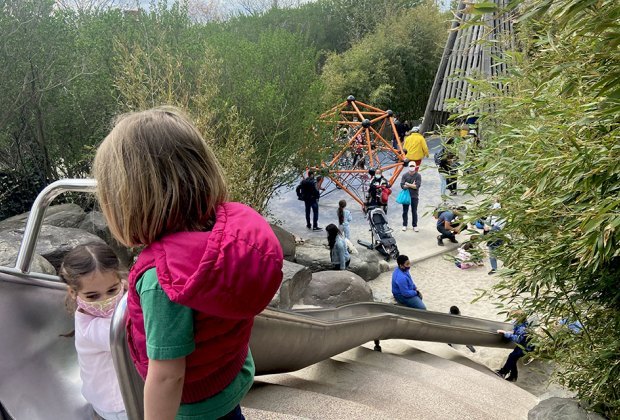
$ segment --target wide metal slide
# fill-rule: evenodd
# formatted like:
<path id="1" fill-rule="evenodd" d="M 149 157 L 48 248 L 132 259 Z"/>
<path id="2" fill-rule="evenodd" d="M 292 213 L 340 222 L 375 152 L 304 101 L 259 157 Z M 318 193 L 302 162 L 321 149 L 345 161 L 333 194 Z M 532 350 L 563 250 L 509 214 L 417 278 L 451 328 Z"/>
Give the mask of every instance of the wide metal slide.
<path id="1" fill-rule="evenodd" d="M 81 384 L 73 340 L 60 335 L 73 330 L 72 318 L 64 311 L 65 287 L 57 277 L 30 272 L 30 263 L 45 210 L 52 198 L 64 191 L 94 191 L 94 180 L 63 180 L 50 185 L 42 192 L 33 206 L 15 267 L 0 267 L 0 419 L 32 420 L 47 419 L 91 419 L 92 413 L 80 392 Z M 294 311 L 285 311 L 268 308 L 256 317 L 250 344 L 258 375 L 295 371 L 373 340 L 406 339 L 497 347 L 509 347 L 495 331 L 510 328 L 506 323 L 419 310 L 381 303 L 358 303 L 331 309 L 310 309 Z M 142 401 L 143 382 L 134 369 L 125 341 L 126 302 L 123 298 L 114 315 L 111 331 L 111 345 L 114 362 L 129 418 L 136 420 L 143 418 Z"/>

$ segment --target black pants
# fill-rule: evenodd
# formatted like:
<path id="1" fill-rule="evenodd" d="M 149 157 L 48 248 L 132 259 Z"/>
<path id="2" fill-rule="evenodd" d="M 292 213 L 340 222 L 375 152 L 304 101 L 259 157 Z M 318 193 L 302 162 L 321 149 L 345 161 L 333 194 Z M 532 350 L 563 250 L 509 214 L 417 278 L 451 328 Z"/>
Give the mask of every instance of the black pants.
<path id="1" fill-rule="evenodd" d="M 517 363 L 520 358 L 524 356 L 525 353 L 521 347 L 517 346 L 510 354 L 507 359 L 503 367 L 498 372 L 503 375 L 509 374 L 508 379 L 514 379 L 516 380 L 518 376 Z"/>
<path id="2" fill-rule="evenodd" d="M 245 418 L 242 413 L 241 410 L 240 405 L 237 405 L 233 410 L 224 416 L 219 418 L 219 420 L 245 420 Z"/>
<path id="3" fill-rule="evenodd" d="M 441 233 L 441 239 L 450 239 L 451 241 L 456 239 L 455 236 L 456 235 L 449 230 L 447 230 L 443 224 L 437 226 L 437 230 Z"/>
<path id="4" fill-rule="evenodd" d="M 318 204 L 318 200 L 314 199 L 312 200 L 304 200 L 305 205 L 305 209 L 306 225 L 309 229 L 311 227 L 310 218 L 310 212 L 312 208 L 313 220 L 312 227 L 315 228 L 318 226 L 318 210 L 319 212 Z"/>
<path id="5" fill-rule="evenodd" d="M 454 168 L 450 168 L 447 178 L 447 184 L 446 188 L 450 191 L 452 192 L 457 190 L 458 170 L 459 169 Z"/>
<path id="6" fill-rule="evenodd" d="M 412 226 L 417 228 L 418 219 L 417 210 L 418 206 L 419 198 L 413 198 L 412 196 L 410 205 L 406 204 L 403 204 L 403 211 L 402 215 L 403 221 L 403 225 L 405 228 L 408 224 L 408 211 L 411 206 L 412 218 Z"/>

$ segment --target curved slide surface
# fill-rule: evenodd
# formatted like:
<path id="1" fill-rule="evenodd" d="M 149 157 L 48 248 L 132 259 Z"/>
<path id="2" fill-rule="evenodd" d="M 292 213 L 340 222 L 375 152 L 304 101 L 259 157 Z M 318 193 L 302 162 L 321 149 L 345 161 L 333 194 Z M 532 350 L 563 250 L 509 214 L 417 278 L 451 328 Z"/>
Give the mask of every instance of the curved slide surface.
<path id="1" fill-rule="evenodd" d="M 494 331 L 508 327 L 505 323 L 419 310 L 379 303 L 358 303 L 331 309 L 310 309 L 295 311 L 283 311 L 268 308 L 256 317 L 251 340 L 251 347 L 258 375 L 295 371 L 375 339 L 383 340 L 395 338 L 500 347 L 508 347 Z M 0 402 L 8 418 L 33 420 L 54 418 L 73 419 L 90 419 L 92 415 L 80 392 L 81 381 L 72 339 L 58 336 L 72 330 L 72 321 L 64 311 L 64 291 L 25 283 L 11 275 L 0 275 Z M 126 304 L 124 299 L 114 317 L 112 336 L 112 349 L 116 368 L 121 380 L 121 387 L 130 418 L 141 419 L 142 381 L 136 373 L 126 348 L 124 323 Z"/>
<path id="2" fill-rule="evenodd" d="M 497 329 L 511 329 L 510 325 L 506 323 L 408 308 L 391 304 L 373 303 L 355 303 L 331 309 L 310 309 L 291 311 L 285 311 L 268 308 L 256 317 L 250 345 L 256 366 L 257 375 L 288 372 L 297 370 L 373 340 L 402 339 L 476 345 L 492 347 L 511 347 L 496 333 Z"/>

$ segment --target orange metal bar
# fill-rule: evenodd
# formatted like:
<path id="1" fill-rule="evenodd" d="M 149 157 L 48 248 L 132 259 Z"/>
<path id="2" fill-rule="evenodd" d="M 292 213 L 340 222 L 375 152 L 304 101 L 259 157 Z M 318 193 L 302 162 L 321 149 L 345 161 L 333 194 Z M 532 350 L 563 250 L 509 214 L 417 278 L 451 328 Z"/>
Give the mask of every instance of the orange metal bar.
<path id="1" fill-rule="evenodd" d="M 372 123 L 370 124 L 374 124 L 383 119 L 388 118 L 388 115 L 386 114 L 383 115 L 374 119 L 370 121 Z"/>
<path id="2" fill-rule="evenodd" d="M 351 102 L 352 107 L 354 108 L 360 118 L 363 120 L 364 118 L 363 114 L 361 112 L 357 106 L 356 102 L 354 101 L 355 102 Z"/>
<path id="3" fill-rule="evenodd" d="M 382 115 L 387 114 L 384 112 L 366 111 L 360 111 L 365 115 Z M 356 112 L 354 111 L 341 111 L 341 114 L 356 114 Z"/>
<path id="4" fill-rule="evenodd" d="M 401 154 L 395 149 L 372 127 L 369 128 L 375 133 L 376 137 L 380 140 L 386 145 L 388 149 L 398 155 Z"/>
<path id="5" fill-rule="evenodd" d="M 364 208 L 364 204 L 359 198 L 349 191 L 350 190 L 337 179 L 333 177 L 328 174 L 328 177 L 337 185 L 359 204 Z"/>
<path id="6" fill-rule="evenodd" d="M 366 140 L 367 147 L 368 151 L 367 151 L 369 158 L 369 160 L 372 164 L 373 160 L 372 143 L 370 139 L 370 132 L 368 128 L 365 128 Z"/>
<path id="7" fill-rule="evenodd" d="M 401 162 L 399 165 L 399 167 L 397 167 L 389 181 L 391 187 L 398 178 L 404 167 Z"/>
<path id="8" fill-rule="evenodd" d="M 397 142 L 400 153 L 403 153 L 403 143 L 404 139 L 400 139 L 394 123 L 394 118 L 392 117 L 391 116 L 389 120 L 392 127 L 393 132 L 397 140 Z"/>
<path id="9" fill-rule="evenodd" d="M 381 112 L 385 113 L 385 111 L 367 104 L 364 103 L 360 101 L 356 101 L 354 102 L 360 105 L 368 108 L 372 110 Z"/>

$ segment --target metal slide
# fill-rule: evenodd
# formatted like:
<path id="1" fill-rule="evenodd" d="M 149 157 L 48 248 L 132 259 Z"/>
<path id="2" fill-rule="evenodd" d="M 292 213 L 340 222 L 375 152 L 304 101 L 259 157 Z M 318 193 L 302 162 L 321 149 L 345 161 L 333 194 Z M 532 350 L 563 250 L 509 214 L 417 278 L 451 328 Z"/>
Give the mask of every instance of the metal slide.
<path id="1" fill-rule="evenodd" d="M 50 200 L 36 200 L 15 267 L 0 267 L 0 419 L 32 420 L 53 419 L 91 419 L 92 414 L 80 391 L 81 384 L 73 339 L 59 336 L 73 329 L 73 322 L 64 309 L 65 286 L 52 276 L 29 272 L 32 253 L 44 211 L 36 208 L 38 201 L 45 207 Z M 258 374 L 282 373 L 300 369 L 370 341 L 396 338 L 498 347 L 508 347 L 494 331 L 510 327 L 505 323 L 419 310 L 381 303 L 358 303 L 331 309 L 309 309 L 297 311 L 284 311 L 268 308 L 256 317 L 250 343 Z M 130 419 L 142 419 L 142 380 L 137 374 L 129 357 L 125 340 L 126 302 L 124 298 L 115 312 L 111 331 L 112 354 Z M 71 180 L 52 184 L 48 191 L 71 190 Z M 78 181 L 78 187 L 84 190 L 84 183 Z M 23 257 L 24 250 L 31 255 Z"/>

